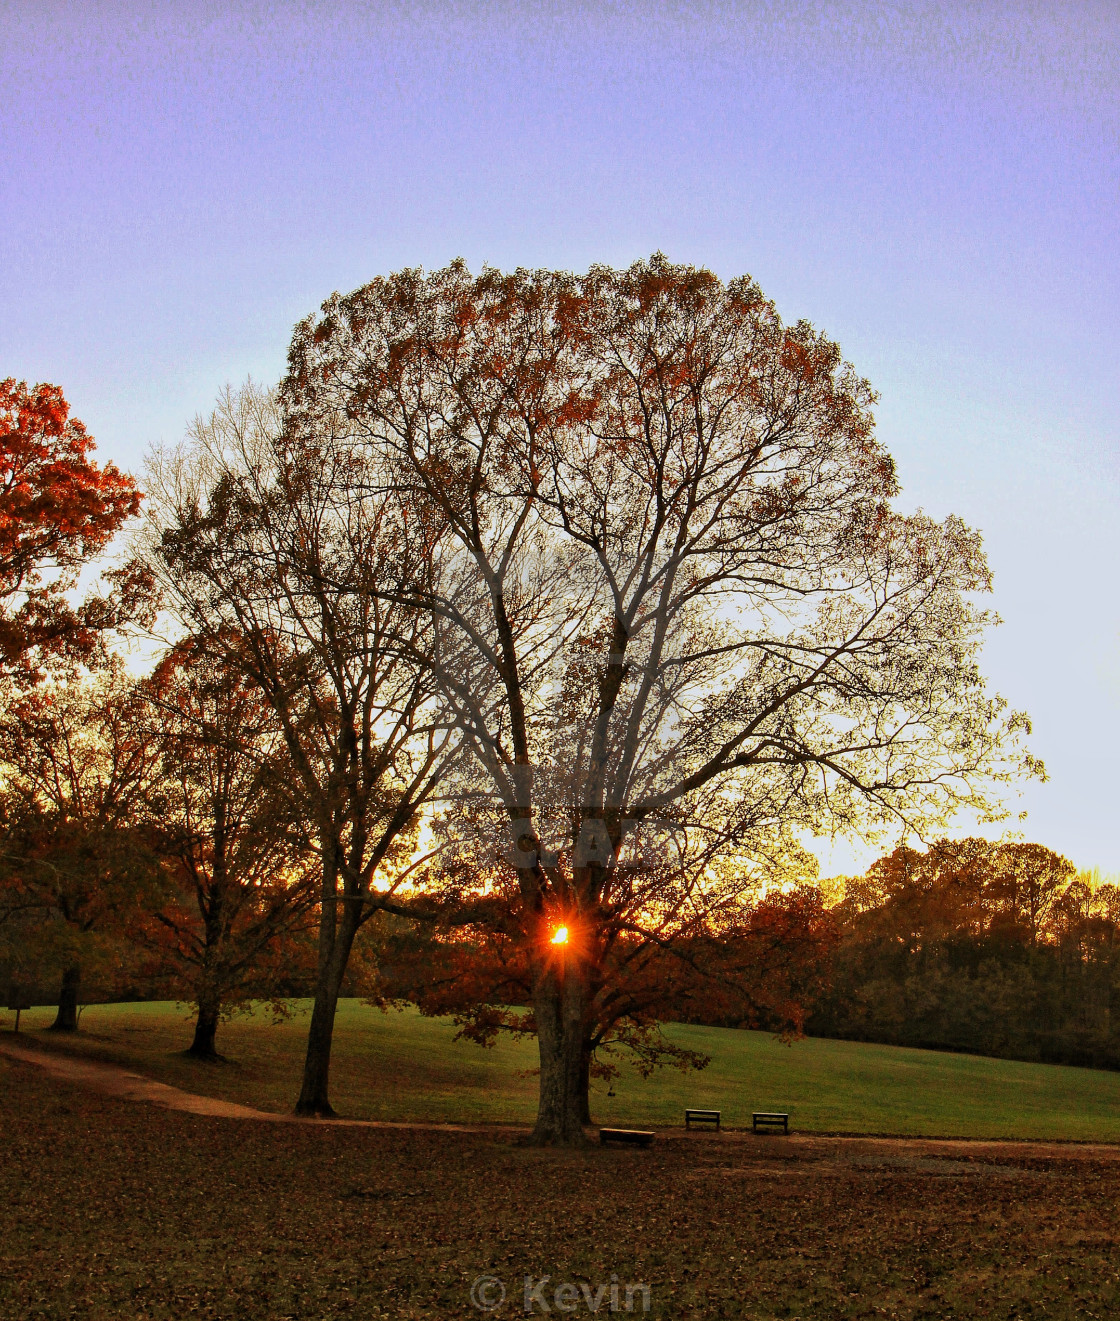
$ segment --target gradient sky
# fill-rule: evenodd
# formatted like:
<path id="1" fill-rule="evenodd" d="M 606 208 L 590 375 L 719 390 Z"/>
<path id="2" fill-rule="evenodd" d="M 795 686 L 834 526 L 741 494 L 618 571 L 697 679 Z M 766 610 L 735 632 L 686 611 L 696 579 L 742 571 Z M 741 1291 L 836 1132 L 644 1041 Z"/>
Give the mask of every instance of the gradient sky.
<path id="1" fill-rule="evenodd" d="M 879 432 L 898 463 L 905 507 L 958 513 L 983 531 L 996 578 L 995 605 L 1005 621 L 984 652 L 992 685 L 1035 719 L 1033 746 L 1052 776 L 1008 804 L 1029 814 L 1023 834 L 1064 852 L 1079 866 L 1120 873 L 1120 439 L 1117 422 L 1120 346 L 1120 4 L 872 4 L 372 4 L 7 2 L 0 12 L 0 374 L 59 383 L 98 440 L 100 454 L 137 471 L 150 444 L 176 440 L 226 381 L 278 379 L 292 325 L 329 294 L 404 265 L 439 266 L 458 254 L 477 266 L 622 264 L 658 249 L 726 276 L 752 273 L 788 321 L 804 316 L 829 333 L 881 393 Z"/>

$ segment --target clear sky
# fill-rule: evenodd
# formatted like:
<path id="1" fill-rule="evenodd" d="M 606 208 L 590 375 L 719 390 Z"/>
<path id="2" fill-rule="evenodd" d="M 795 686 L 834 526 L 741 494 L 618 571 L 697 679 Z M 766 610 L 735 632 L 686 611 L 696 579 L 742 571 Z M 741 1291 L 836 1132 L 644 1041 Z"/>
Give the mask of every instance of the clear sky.
<path id="1" fill-rule="evenodd" d="M 1067 853 L 1077 865 L 1120 873 L 1120 426 L 1120 3 L 1051 3 L 491 4 L 103 3 L 7 0 L 0 13 L 0 374 L 60 383 L 104 456 L 138 470 L 149 444 L 175 440 L 225 381 L 279 378 L 291 326 L 329 294 L 403 265 L 440 266 L 455 255 L 499 266 L 621 264 L 656 250 L 729 276 L 750 272 L 790 321 L 804 316 L 829 333 L 880 391 L 879 432 L 898 462 L 905 506 L 960 514 L 983 531 L 996 578 L 995 605 L 1005 620 L 984 653 L 993 685 L 1035 718 L 1033 745 L 1052 775 L 1011 805 L 1029 813 L 1024 835 Z"/>

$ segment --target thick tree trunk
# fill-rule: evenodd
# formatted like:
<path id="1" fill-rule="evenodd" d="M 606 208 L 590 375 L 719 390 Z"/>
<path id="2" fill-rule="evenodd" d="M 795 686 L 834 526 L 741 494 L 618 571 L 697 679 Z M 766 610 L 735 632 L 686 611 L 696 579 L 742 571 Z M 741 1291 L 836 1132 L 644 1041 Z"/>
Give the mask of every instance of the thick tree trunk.
<path id="1" fill-rule="evenodd" d="M 78 1030 L 78 1007 L 81 982 L 81 968 L 77 964 L 65 969 L 62 978 L 56 1019 L 51 1026 L 51 1030 L 73 1032 Z"/>
<path id="2" fill-rule="evenodd" d="M 592 1121 L 589 1103 L 591 1052 L 590 1048 L 585 1041 L 581 1054 L 580 1077 L 580 1112 L 581 1122 L 585 1127 L 592 1126 Z"/>
<path id="3" fill-rule="evenodd" d="M 583 1146 L 587 1141 L 584 1125 L 583 1059 L 585 1034 L 583 989 L 577 968 L 542 969 L 536 980 L 534 1004 L 540 1059 L 540 1085 L 538 1114 L 531 1141 L 539 1145 Z"/>
<path id="4" fill-rule="evenodd" d="M 301 1089 L 294 1113 L 303 1116 L 333 1117 L 335 1112 L 329 1101 L 329 1070 L 337 1001 L 361 914 L 361 905 L 356 902 L 343 902 L 341 897 L 335 902 L 325 902 L 320 927 L 318 973 Z M 331 910 L 338 908 L 345 910 L 337 915 Z"/>
<path id="5" fill-rule="evenodd" d="M 220 1017 L 220 1003 L 200 1003 L 196 1020 L 193 1042 L 187 1053 L 193 1057 L 209 1060 L 215 1060 L 219 1058 L 215 1048 L 215 1039 Z"/>

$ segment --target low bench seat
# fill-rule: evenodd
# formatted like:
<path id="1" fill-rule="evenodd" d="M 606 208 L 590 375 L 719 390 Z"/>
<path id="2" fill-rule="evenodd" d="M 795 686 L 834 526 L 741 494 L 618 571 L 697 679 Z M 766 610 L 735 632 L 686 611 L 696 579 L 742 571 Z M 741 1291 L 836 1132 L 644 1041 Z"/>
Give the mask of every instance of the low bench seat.
<path id="1" fill-rule="evenodd" d="M 721 1111 L 709 1109 L 686 1108 L 685 1113 L 686 1128 L 691 1128 L 693 1124 L 701 1125 L 712 1124 L 718 1131 L 721 1127 Z"/>
<path id="2" fill-rule="evenodd" d="M 759 1132 L 781 1127 L 784 1132 L 788 1134 L 789 1130 L 789 1113 L 765 1112 L 757 1112 L 752 1114 L 752 1131 Z"/>
<path id="3" fill-rule="evenodd" d="M 605 1144 L 614 1142 L 645 1147 L 650 1145 L 655 1136 L 654 1132 L 648 1131 L 608 1128 L 600 1128 L 600 1143 Z"/>

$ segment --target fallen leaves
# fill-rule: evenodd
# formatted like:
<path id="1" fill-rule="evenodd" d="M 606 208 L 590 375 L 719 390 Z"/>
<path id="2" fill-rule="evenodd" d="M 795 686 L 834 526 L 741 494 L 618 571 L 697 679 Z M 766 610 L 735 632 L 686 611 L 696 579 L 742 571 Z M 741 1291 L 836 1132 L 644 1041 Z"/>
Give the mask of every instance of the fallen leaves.
<path id="1" fill-rule="evenodd" d="M 26 1066 L 0 1061 L 4 1272 L 0 1278 L 0 1317 L 23 1321 L 218 1318 L 258 1321 L 479 1316 L 468 1299 L 472 1281 L 487 1273 L 505 1281 L 508 1300 L 493 1316 L 523 1316 L 523 1278 L 548 1274 L 555 1281 L 646 1281 L 652 1286 L 651 1316 L 713 1318 L 993 1317 L 1110 1315 L 1120 1304 L 1115 1255 L 1120 1152 L 982 1145 L 946 1160 L 933 1144 L 911 1144 L 887 1165 L 888 1144 L 705 1136 L 659 1140 L 652 1150 L 551 1151 L 519 1146 L 500 1135 L 251 1123 L 168 1112 L 59 1085 Z"/>

